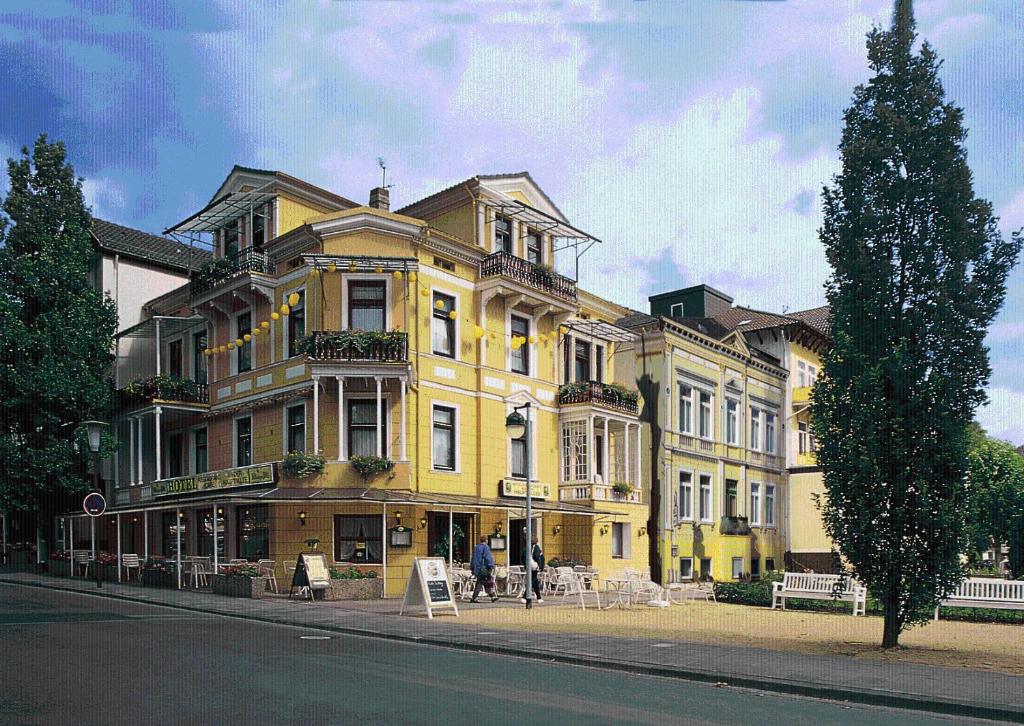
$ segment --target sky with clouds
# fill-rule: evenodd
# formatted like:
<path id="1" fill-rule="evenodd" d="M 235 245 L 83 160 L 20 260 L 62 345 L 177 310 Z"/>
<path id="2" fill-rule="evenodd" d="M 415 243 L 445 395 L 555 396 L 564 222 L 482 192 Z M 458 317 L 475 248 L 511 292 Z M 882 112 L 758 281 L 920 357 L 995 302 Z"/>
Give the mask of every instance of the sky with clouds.
<path id="1" fill-rule="evenodd" d="M 644 310 L 648 294 L 707 281 L 753 307 L 796 310 L 821 304 L 827 267 L 818 238 L 821 188 L 837 170 L 841 117 L 855 85 L 868 79 L 864 34 L 890 18 L 892 0 L 689 0 L 677 3 L 564 0 L 557 2 L 225 2 L 187 3 L 50 0 L 5 0 L 0 14 L 0 153 L 9 157 L 42 131 L 67 143 L 95 215 L 157 233 L 203 206 L 233 164 L 280 169 L 359 201 L 380 180 L 376 157 L 386 158 L 394 208 L 475 174 L 528 170 L 575 224 L 605 241 L 581 260 L 581 285 Z M 939 51 L 947 96 L 964 108 L 976 194 L 993 201 L 1004 231 L 1024 227 L 1024 48 L 1019 41 L 1024 3 L 1006 0 L 917 0 L 919 33 Z M 1024 268 L 1012 274 L 1006 308 L 991 330 L 991 403 L 978 416 L 991 433 L 1024 444 Z"/>

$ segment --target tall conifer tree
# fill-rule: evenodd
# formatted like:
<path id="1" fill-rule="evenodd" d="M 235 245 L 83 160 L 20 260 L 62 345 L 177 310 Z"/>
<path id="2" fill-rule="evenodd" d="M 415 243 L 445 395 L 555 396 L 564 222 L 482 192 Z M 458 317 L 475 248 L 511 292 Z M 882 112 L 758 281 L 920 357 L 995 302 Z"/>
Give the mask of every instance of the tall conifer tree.
<path id="1" fill-rule="evenodd" d="M 88 454 L 79 423 L 108 414 L 111 387 L 109 378 L 113 334 L 117 328 L 114 304 L 95 290 L 89 281 L 94 252 L 90 237 L 91 215 L 83 200 L 81 184 L 67 160 L 63 143 L 49 143 L 44 134 L 18 159 L 8 161 L 10 188 L 0 216 L 0 506 L 8 511 L 35 510 L 46 521 L 70 494 L 90 486 L 83 476 Z"/>
<path id="2" fill-rule="evenodd" d="M 834 339 L 813 394 L 812 413 L 826 493 L 823 509 L 825 528 L 856 575 L 884 607 L 883 647 L 895 647 L 905 626 L 924 619 L 940 598 L 952 590 L 964 575 L 959 558 L 967 547 L 964 513 L 968 430 L 990 374 L 984 335 L 1005 297 L 1005 282 L 1021 247 L 1020 232 L 1008 241 L 1000 236 L 990 203 L 975 197 L 964 148 L 963 112 L 945 100 L 938 72 L 941 63 L 927 42 L 915 51 L 915 24 L 910 0 L 897 0 L 891 27 L 870 32 L 866 44 L 873 78 L 855 89 L 840 143 L 842 170 L 824 190 L 824 222 L 819 234 L 833 271 L 826 286 Z"/>

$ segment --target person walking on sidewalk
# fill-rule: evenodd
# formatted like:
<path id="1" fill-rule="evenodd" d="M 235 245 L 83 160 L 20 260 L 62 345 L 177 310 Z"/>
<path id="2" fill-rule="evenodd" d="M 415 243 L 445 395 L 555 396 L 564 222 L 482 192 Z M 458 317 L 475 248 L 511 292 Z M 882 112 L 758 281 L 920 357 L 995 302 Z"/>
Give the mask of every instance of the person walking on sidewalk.
<path id="1" fill-rule="evenodd" d="M 539 546 L 537 534 L 532 534 L 532 547 L 524 548 L 523 554 L 525 563 L 528 563 L 528 568 L 530 571 L 530 578 L 535 596 L 536 602 L 543 603 L 544 601 L 541 595 L 540 580 L 539 573 L 545 569 L 545 559 L 542 548 Z M 525 591 L 521 602 L 526 603 Z"/>
<path id="2" fill-rule="evenodd" d="M 493 602 L 498 600 L 495 590 L 494 573 L 495 562 L 491 551 L 487 543 L 487 537 L 483 535 L 479 537 L 479 542 L 474 548 L 471 561 L 471 567 L 475 578 L 475 586 L 471 602 L 477 603 L 481 588 L 484 589 Z"/>

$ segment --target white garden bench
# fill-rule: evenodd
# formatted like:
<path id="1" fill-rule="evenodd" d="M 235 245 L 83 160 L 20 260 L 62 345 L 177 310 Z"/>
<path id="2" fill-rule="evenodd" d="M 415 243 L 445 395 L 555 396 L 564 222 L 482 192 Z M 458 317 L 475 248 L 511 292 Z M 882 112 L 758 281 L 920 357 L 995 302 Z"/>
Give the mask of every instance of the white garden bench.
<path id="1" fill-rule="evenodd" d="M 848 601 L 853 603 L 853 615 L 864 615 L 866 610 L 867 589 L 851 577 L 842 575 L 786 572 L 782 582 L 774 582 L 772 610 L 779 606 L 785 611 L 787 598 Z"/>
<path id="2" fill-rule="evenodd" d="M 996 609 L 1024 609 L 1024 581 L 1020 581 L 991 578 L 969 578 L 960 583 L 956 590 L 946 598 L 940 601 L 940 605 L 945 607 L 991 608 Z M 935 608 L 934 620 L 939 620 L 939 609 Z"/>

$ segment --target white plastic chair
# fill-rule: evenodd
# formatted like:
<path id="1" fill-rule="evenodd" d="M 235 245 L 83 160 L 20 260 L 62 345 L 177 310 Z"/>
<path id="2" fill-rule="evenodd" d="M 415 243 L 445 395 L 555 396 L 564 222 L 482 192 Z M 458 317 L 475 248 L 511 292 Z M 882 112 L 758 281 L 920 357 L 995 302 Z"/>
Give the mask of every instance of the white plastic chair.
<path id="1" fill-rule="evenodd" d="M 257 564 L 261 576 L 268 578 L 268 584 L 270 588 L 274 593 L 278 593 L 278 588 L 275 571 L 275 561 L 268 559 L 260 559 Z"/>
<path id="2" fill-rule="evenodd" d="M 137 580 L 141 579 L 141 565 L 139 557 L 137 554 L 123 554 L 121 559 L 122 565 L 125 571 L 126 579 L 130 581 L 132 569 L 135 571 Z"/>
<path id="3" fill-rule="evenodd" d="M 82 568 L 82 573 L 83 577 L 88 577 L 89 567 L 92 561 L 91 554 L 87 551 L 75 551 L 74 562 L 75 566 Z"/>

